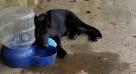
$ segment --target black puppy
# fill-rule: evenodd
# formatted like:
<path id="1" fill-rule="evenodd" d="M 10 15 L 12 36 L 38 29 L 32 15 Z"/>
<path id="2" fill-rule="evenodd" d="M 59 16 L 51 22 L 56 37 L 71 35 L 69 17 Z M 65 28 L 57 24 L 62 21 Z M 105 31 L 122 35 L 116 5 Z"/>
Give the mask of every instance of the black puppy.
<path id="1" fill-rule="evenodd" d="M 35 16 L 34 21 L 35 19 L 35 35 L 36 39 L 35 44 L 36 44 L 40 47 L 47 47 L 48 45 L 47 41 L 48 37 L 50 37 L 54 39 L 57 43 L 58 44 L 57 49 L 57 51 L 58 55 L 56 55 L 60 58 L 65 58 L 63 57 L 67 54 L 66 52 L 61 46 L 61 39 L 63 36 L 67 36 L 71 39 L 76 39 L 78 35 L 79 36 L 82 33 L 84 33 L 88 35 L 88 36 L 91 41 L 96 41 L 101 38 L 102 38 L 102 36 L 100 32 L 95 28 L 88 25 L 83 22 L 72 12 L 68 10 L 60 9 L 52 9 L 54 10 L 50 10 L 45 13 L 38 16 Z"/>

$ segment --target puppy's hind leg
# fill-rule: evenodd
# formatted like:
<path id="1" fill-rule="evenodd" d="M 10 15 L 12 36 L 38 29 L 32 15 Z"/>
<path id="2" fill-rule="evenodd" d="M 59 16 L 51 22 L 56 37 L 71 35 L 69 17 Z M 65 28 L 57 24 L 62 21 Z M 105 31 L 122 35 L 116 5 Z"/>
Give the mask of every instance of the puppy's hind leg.
<path id="1" fill-rule="evenodd" d="M 100 38 L 102 38 L 102 33 L 101 35 L 100 31 L 93 27 L 86 24 L 79 19 L 74 13 L 70 12 L 68 16 L 66 21 L 68 21 L 66 23 L 69 30 L 72 31 L 73 31 L 75 37 L 76 33 L 77 35 L 79 31 L 79 33 L 84 33 L 88 35 L 89 39 L 92 41 L 96 41 Z M 71 31 L 71 33 L 72 33 L 72 32 Z"/>
<path id="2" fill-rule="evenodd" d="M 102 36 L 100 32 L 100 31 L 95 28 L 85 24 L 86 25 L 84 25 L 78 28 L 82 31 L 82 32 L 88 35 L 89 39 L 90 40 L 94 42 L 98 41 L 101 37 L 102 39 Z"/>
<path id="3" fill-rule="evenodd" d="M 68 30 L 68 38 L 74 40 L 82 33 L 82 31 L 78 29 L 78 27 L 76 21 L 73 21 L 74 18 L 72 16 L 68 15 L 66 19 L 66 23 L 65 21 L 66 25 L 66 26 Z M 75 18 L 75 20 L 76 20 L 76 19 Z"/>

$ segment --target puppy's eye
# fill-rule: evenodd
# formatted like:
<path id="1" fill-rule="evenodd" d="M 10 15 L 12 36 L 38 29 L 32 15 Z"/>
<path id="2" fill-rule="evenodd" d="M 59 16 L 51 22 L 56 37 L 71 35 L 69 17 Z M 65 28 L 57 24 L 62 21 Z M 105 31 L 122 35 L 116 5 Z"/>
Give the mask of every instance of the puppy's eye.
<path id="1" fill-rule="evenodd" d="M 41 21 L 43 21 L 45 19 L 45 15 L 43 14 L 42 14 L 38 16 L 38 20 Z"/>
<path id="2" fill-rule="evenodd" d="M 49 21 L 47 24 L 48 29 L 49 28 L 51 27 L 51 23 Z"/>

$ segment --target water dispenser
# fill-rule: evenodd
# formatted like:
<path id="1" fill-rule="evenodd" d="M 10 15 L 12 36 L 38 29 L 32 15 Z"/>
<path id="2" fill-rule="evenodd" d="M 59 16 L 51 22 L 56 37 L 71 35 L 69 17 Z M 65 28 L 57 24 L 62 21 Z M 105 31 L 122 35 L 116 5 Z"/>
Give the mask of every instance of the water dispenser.
<path id="1" fill-rule="evenodd" d="M 35 40 L 34 33 L 35 26 L 34 25 L 34 15 L 35 15 L 33 11 L 31 9 L 18 7 L 11 7 L 6 9 L 5 9 L 0 12 L 0 29 L 1 43 L 3 46 L 2 51 L 3 51 L 2 55 L 3 53 L 4 60 L 6 63 L 7 64 L 14 67 L 26 67 L 31 65 L 32 61 L 32 57 L 34 53 L 34 51 L 35 50 L 31 49 L 31 45 L 33 44 Z"/>
<path id="2" fill-rule="evenodd" d="M 34 41 L 35 40 L 34 33 L 34 27 L 35 29 L 34 22 L 34 12 L 32 10 L 24 8 L 15 7 L 11 7 L 1 11 L 0 14 L 0 19 L 1 23 L 0 25 L 2 29 L 1 32 L 1 43 L 5 46 L 10 48 L 15 49 L 26 46 L 31 45 Z"/>
<path id="3" fill-rule="evenodd" d="M 46 66 L 54 63 L 57 55 L 57 51 L 56 47 L 57 45 L 55 41 L 53 39 L 49 38 L 48 41 L 49 47 L 47 48 L 39 48 L 37 45 L 33 44 L 35 40 L 34 29 L 35 31 L 34 20 L 34 16 L 35 16 L 34 12 L 30 9 L 26 8 L 15 7 L 12 7 L 5 9 L 0 12 L 0 34 L 1 40 L 0 38 L 2 45 L 2 55 L 4 62 L 8 65 L 12 67 L 23 68 L 33 66 L 31 65 L 38 66 Z"/>

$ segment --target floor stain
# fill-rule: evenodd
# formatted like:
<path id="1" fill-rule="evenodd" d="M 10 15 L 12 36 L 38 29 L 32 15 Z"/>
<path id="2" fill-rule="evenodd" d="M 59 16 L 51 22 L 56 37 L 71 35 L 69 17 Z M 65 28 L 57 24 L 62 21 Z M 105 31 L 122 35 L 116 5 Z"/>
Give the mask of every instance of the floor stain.
<path id="1" fill-rule="evenodd" d="M 57 59 L 56 63 L 51 66 L 47 67 L 37 68 L 39 67 L 33 67 L 21 70 L 24 72 L 38 73 L 55 74 L 81 74 L 84 70 L 85 74 L 110 74 L 110 72 L 113 72 L 111 71 L 117 69 L 122 70 L 127 69 L 129 66 L 129 64 L 121 62 L 119 62 L 119 55 L 115 53 L 107 52 L 97 53 L 93 52 L 89 54 L 87 53 L 81 54 L 83 53 L 74 53 L 74 55 L 69 55 L 64 59 Z"/>

